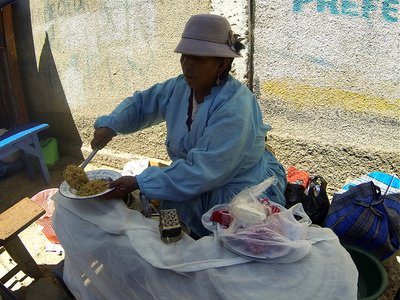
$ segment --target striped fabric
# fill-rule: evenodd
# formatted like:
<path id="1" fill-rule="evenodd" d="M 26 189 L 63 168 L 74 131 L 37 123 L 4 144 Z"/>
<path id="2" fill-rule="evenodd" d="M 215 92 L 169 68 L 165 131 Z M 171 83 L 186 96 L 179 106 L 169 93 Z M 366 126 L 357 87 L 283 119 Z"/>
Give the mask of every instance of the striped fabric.
<path id="1" fill-rule="evenodd" d="M 351 187 L 357 185 L 361 183 L 372 181 L 376 185 L 380 187 L 382 192 L 388 194 L 395 194 L 393 193 L 400 194 L 400 179 L 396 176 L 381 172 L 373 172 L 361 177 L 347 184 L 340 190 L 335 193 L 340 194 L 345 192 Z"/>
<path id="2" fill-rule="evenodd" d="M 329 227 L 337 234 L 343 244 L 348 244 L 360 247 L 369 252 L 381 260 L 386 259 L 400 248 L 400 181 L 398 177 L 380 172 L 374 172 L 360 178 L 343 187 L 343 189 L 334 194 L 324 226 Z"/>

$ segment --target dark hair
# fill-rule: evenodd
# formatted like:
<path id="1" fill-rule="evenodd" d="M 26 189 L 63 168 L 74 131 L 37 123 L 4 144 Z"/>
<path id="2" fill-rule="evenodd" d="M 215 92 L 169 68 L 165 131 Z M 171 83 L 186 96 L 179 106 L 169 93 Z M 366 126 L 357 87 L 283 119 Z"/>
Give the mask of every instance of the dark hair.
<path id="1" fill-rule="evenodd" d="M 222 80 L 226 79 L 228 76 L 230 71 L 231 71 L 233 60 L 233 58 L 227 58 L 231 61 L 230 62 L 224 71 L 220 74 L 219 79 Z M 218 58 L 221 60 L 226 59 L 224 58 Z"/>

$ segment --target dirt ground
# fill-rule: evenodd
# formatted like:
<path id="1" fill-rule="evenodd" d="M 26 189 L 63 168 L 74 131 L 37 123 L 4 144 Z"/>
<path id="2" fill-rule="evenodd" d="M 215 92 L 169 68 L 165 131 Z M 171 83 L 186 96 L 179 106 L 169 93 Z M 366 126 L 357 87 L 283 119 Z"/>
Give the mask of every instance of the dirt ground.
<path id="1" fill-rule="evenodd" d="M 64 251 L 46 251 L 46 247 L 53 246 L 42 233 L 40 225 L 34 223 L 18 235 L 25 246 L 37 263 L 44 274 L 44 278 L 37 280 L 27 276 L 21 271 L 5 285 L 14 292 L 18 299 L 24 299 L 37 300 L 41 299 L 58 300 L 70 299 L 58 282 L 52 271 L 59 262 L 64 259 Z M 9 176 L 0 180 L 0 209 L 3 211 L 25 197 L 32 197 L 42 190 L 53 188 L 57 188 L 62 181 L 62 171 L 68 163 L 80 163 L 77 159 L 66 157 L 62 157 L 54 167 L 50 169 L 51 181 L 51 185 L 46 185 L 39 171 L 37 171 L 35 178 L 30 179 L 25 170 Z M 0 276 L 4 275 L 16 265 L 10 257 L 6 251 L 0 255 Z"/>
<path id="2" fill-rule="evenodd" d="M 57 263 L 64 259 L 64 251 L 58 251 L 52 252 L 46 251 L 46 247 L 50 246 L 48 241 L 41 231 L 40 226 L 34 223 L 20 234 L 20 238 L 45 275 L 45 277 L 39 280 L 34 280 L 20 272 L 5 285 L 17 295 L 18 299 L 39 300 L 37 299 L 58 300 L 66 300 L 71 299 L 66 293 L 56 279 L 52 271 Z M 39 172 L 34 179 L 30 179 L 24 170 L 0 180 L 0 209 L 3 211 L 25 197 L 32 197 L 40 191 L 51 188 L 57 188 L 63 180 L 62 172 L 67 164 L 79 164 L 80 160 L 70 157 L 61 157 L 58 162 L 50 171 L 52 181 L 50 185 L 46 185 Z M 396 292 L 400 285 L 400 251 L 390 258 L 383 262 L 383 264 L 388 273 L 389 283 L 388 287 L 384 295 L 379 299 L 384 300 L 392 300 Z M 0 277 L 13 267 L 14 263 L 6 252 L 0 255 Z M 89 169 L 111 168 L 105 159 L 105 164 L 101 163 L 99 157 L 88 165 Z"/>

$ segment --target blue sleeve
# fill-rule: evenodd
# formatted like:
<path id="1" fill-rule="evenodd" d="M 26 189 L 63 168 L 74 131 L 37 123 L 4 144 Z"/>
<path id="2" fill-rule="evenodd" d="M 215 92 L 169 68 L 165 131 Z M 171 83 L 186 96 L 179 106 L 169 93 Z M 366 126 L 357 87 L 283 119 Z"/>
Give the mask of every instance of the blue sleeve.
<path id="1" fill-rule="evenodd" d="M 98 117 L 94 125 L 95 128 L 106 127 L 110 128 L 116 132 L 124 134 L 134 132 L 151 126 L 159 123 L 165 120 L 165 109 L 174 90 L 176 78 L 174 78 L 162 83 L 156 84 L 144 91 L 137 91 L 131 96 L 122 101 L 113 111 L 110 115 Z"/>
<path id="2" fill-rule="evenodd" d="M 154 167 L 150 167 L 137 177 L 138 183 L 142 192 L 148 197 L 163 200 L 181 201 L 193 198 L 205 192 L 214 190 L 230 182 L 236 175 L 253 167 L 260 159 L 264 151 L 264 139 L 267 127 L 262 124 L 262 117 L 255 99 L 247 94 L 238 93 L 231 100 L 213 112 L 201 138 L 197 141 L 196 146 L 189 151 L 187 158 L 174 161 L 169 167 L 161 169 Z"/>

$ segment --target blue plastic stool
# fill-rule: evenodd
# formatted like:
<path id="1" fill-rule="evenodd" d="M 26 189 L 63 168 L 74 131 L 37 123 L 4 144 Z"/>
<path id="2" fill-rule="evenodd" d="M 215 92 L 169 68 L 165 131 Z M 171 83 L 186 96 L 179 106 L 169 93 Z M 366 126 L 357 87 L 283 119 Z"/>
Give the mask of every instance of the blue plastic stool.
<path id="1" fill-rule="evenodd" d="M 33 123 L 29 123 L 20 126 L 8 131 L 0 136 L 0 159 L 8 156 L 12 154 L 17 151 L 22 150 L 24 155 L 24 162 L 27 169 L 30 177 L 33 178 L 34 176 L 34 169 L 29 159 L 29 155 L 33 156 L 38 158 L 42 174 L 47 185 L 50 185 L 51 181 L 50 175 L 43 155 L 38 136 L 38 132 L 48 128 L 50 126 L 47 124 Z"/>

